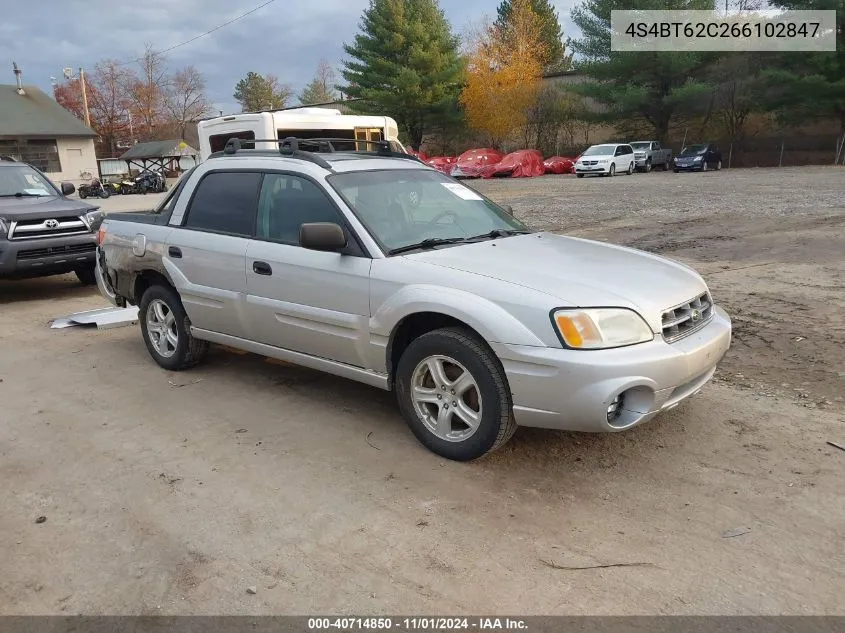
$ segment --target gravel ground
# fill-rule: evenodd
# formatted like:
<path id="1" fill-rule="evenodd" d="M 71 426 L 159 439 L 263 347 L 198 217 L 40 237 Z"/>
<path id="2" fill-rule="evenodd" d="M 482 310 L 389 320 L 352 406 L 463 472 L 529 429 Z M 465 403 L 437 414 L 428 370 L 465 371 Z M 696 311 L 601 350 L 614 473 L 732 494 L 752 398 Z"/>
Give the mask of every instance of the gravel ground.
<path id="1" fill-rule="evenodd" d="M 176 374 L 160 370 L 146 355 L 138 328 L 49 330 L 49 319 L 103 305 L 96 293 L 67 277 L 0 284 L 0 614 L 409 614 L 845 614 L 845 497 L 842 493 L 845 453 L 826 442 L 845 444 L 843 285 L 845 260 L 845 172 L 830 167 L 678 175 L 659 173 L 603 179 L 548 178 L 472 183 L 535 226 L 638 246 L 695 265 L 734 319 L 737 337 L 713 384 L 668 414 L 624 434 L 588 435 L 521 429 L 504 450 L 469 465 L 444 461 L 423 450 L 403 424 L 391 395 L 334 377 L 217 348 L 197 370 Z"/>

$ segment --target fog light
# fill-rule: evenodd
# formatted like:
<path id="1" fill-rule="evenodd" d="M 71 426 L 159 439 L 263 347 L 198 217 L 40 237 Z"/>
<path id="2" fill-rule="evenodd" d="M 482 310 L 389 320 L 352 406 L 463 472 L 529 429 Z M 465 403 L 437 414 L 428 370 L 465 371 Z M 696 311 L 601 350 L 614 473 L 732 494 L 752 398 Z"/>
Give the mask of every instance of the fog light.
<path id="1" fill-rule="evenodd" d="M 621 415 L 623 402 L 624 402 L 624 394 L 618 394 L 607 408 L 607 419 L 609 423 L 616 419 Z"/>

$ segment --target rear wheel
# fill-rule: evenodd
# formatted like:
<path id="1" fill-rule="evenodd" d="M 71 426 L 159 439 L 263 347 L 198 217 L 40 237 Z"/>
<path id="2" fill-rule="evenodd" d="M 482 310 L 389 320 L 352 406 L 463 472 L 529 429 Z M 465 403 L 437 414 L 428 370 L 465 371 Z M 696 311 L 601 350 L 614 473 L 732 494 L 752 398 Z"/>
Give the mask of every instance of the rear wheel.
<path id="1" fill-rule="evenodd" d="M 498 359 L 484 342 L 468 331 L 460 328 L 444 328 L 427 333 L 412 341 L 401 357 L 396 373 L 395 390 L 402 415 L 418 440 L 433 452 L 443 457 L 458 461 L 473 460 L 504 445 L 517 429 L 511 408 L 511 398 L 504 371 Z"/>
<path id="2" fill-rule="evenodd" d="M 150 354 L 159 366 L 172 371 L 176 371 L 190 367 L 202 360 L 208 349 L 208 343 L 194 338 L 190 332 L 190 321 L 185 312 L 177 293 L 173 288 L 155 284 L 145 291 L 139 305 L 139 320 L 144 341 Z"/>
<path id="3" fill-rule="evenodd" d="M 629 165 L 627 172 L 626 171 L 627 175 L 632 175 L 634 171 L 634 162 L 632 161 Z M 649 170 L 650 172 L 650 167 Z"/>

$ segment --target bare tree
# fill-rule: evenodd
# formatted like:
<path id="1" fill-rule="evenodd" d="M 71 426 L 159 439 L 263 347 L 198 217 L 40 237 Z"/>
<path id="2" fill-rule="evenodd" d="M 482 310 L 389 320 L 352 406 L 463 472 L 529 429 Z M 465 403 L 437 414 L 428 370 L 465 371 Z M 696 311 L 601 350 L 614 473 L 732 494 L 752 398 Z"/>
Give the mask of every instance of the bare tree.
<path id="1" fill-rule="evenodd" d="M 117 138 L 124 133 L 127 121 L 127 111 L 130 105 L 130 99 L 126 87 L 132 76 L 131 72 L 120 66 L 114 60 L 105 60 L 96 64 L 93 75 L 93 98 L 89 100 L 92 118 L 98 122 L 98 132 L 107 148 L 110 155 L 115 155 Z"/>
<path id="2" fill-rule="evenodd" d="M 323 58 L 319 62 L 314 78 L 299 95 L 299 100 L 302 105 L 309 105 L 334 102 L 337 98 L 334 88 L 336 77 L 335 72 L 327 60 Z"/>
<path id="3" fill-rule="evenodd" d="M 180 138 L 184 138 L 187 128 L 191 123 L 195 123 L 209 112 L 211 106 L 205 91 L 205 80 L 203 76 L 192 64 L 172 75 L 165 91 L 163 100 L 166 112 L 178 128 Z"/>
<path id="4" fill-rule="evenodd" d="M 140 76 L 134 76 L 130 82 L 127 88 L 132 104 L 133 113 L 138 120 L 141 134 L 149 139 L 153 137 L 155 128 L 160 121 L 163 113 L 164 91 L 168 82 L 166 71 L 166 60 L 164 56 L 154 51 L 151 45 L 147 43 L 143 57 L 139 60 Z"/>

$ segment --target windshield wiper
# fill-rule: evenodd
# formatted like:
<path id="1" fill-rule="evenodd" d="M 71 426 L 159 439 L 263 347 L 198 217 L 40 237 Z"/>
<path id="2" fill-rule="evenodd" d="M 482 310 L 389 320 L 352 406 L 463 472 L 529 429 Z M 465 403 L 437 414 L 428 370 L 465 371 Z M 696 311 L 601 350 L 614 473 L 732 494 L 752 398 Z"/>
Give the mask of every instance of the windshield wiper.
<path id="1" fill-rule="evenodd" d="M 0 197 L 43 197 L 50 194 L 39 194 L 24 192 L 18 192 L 13 194 L 0 194 Z"/>
<path id="2" fill-rule="evenodd" d="M 458 243 L 466 241 L 469 238 L 459 237 L 453 238 L 428 238 L 416 243 L 406 245 L 388 250 L 389 255 L 397 254 L 414 250 L 423 249 L 430 249 L 438 246 Z"/>
<path id="3" fill-rule="evenodd" d="M 465 241 L 480 241 L 486 239 L 492 239 L 517 235 L 527 234 L 531 232 L 528 231 L 512 229 L 495 229 L 487 233 L 466 238 Z"/>

